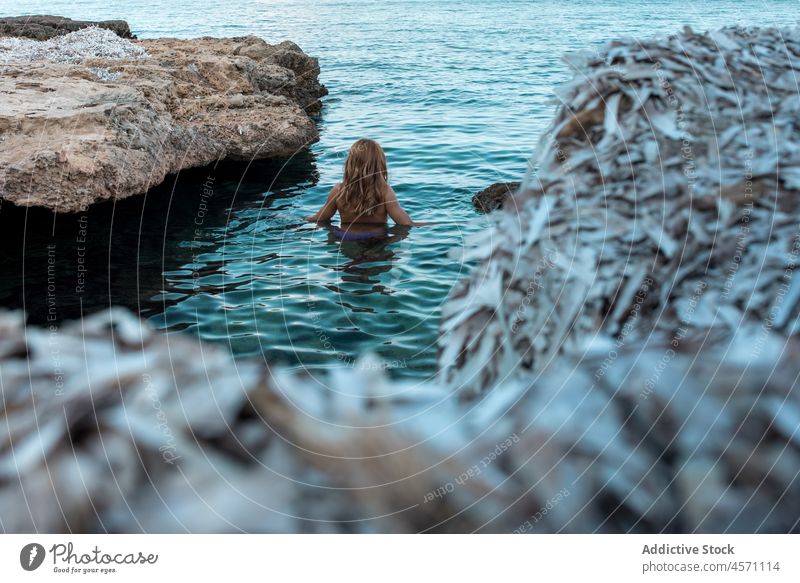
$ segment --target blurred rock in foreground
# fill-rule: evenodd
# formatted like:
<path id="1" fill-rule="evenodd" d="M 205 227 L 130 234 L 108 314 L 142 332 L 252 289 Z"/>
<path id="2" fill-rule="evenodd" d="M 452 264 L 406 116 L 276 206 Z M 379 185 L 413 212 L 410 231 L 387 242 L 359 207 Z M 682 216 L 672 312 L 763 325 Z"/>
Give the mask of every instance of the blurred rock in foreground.
<path id="1" fill-rule="evenodd" d="M 561 354 L 579 355 L 586 338 L 609 337 L 618 346 L 643 344 L 656 330 L 679 343 L 688 333 L 715 330 L 714 341 L 724 343 L 743 325 L 753 324 L 787 337 L 800 331 L 800 276 L 796 272 L 800 250 L 800 136 L 797 70 L 800 60 L 800 28 L 727 28 L 702 35 L 687 29 L 670 39 L 613 41 L 596 53 L 573 56 L 569 62 L 579 73 L 558 91 L 561 104 L 547 134 L 541 138 L 532 166 L 537 169 L 515 198 L 515 208 L 493 213 L 497 228 L 479 233 L 466 257 L 480 263 L 456 288 L 443 309 L 439 365 L 445 379 L 468 399 L 518 374 L 528 379 Z"/>
<path id="2" fill-rule="evenodd" d="M 57 329 L 26 328 L 19 313 L 0 314 L 0 381 L 3 424 L 0 430 L 0 514 L 5 532 L 476 532 L 794 532 L 800 516 L 800 405 L 797 398 L 798 342 L 744 328 L 722 350 L 712 338 L 690 337 L 676 350 L 665 337 L 652 337 L 646 346 L 619 349 L 606 376 L 596 381 L 613 346 L 599 341 L 586 346 L 582 359 L 555 359 L 536 379 L 507 381 L 479 403 L 462 403 L 445 386 L 391 382 L 367 360 L 324 378 L 270 371 L 255 362 L 234 362 L 222 346 L 199 344 L 187 335 L 158 333 L 126 311 L 115 309 Z M 752 337 L 760 338 L 761 351 L 754 350 Z"/>

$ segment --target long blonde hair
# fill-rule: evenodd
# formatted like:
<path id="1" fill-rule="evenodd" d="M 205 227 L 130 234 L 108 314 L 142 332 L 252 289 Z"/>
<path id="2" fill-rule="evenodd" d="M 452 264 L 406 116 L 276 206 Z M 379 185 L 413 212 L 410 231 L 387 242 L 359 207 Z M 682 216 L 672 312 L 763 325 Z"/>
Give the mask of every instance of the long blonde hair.
<path id="1" fill-rule="evenodd" d="M 386 159 L 383 149 L 377 142 L 369 139 L 359 139 L 351 146 L 344 167 L 344 175 L 339 196 L 340 207 L 344 207 L 359 215 L 372 214 L 384 200 L 384 190 L 388 180 L 388 173 Z"/>

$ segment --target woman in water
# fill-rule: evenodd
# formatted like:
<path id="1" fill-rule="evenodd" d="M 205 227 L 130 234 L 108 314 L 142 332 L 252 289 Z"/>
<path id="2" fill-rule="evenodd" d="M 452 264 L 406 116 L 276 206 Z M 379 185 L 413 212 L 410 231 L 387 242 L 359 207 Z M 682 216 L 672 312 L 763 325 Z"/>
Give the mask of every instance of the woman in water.
<path id="1" fill-rule="evenodd" d="M 385 225 L 388 215 L 397 225 L 417 226 L 400 206 L 396 194 L 389 184 L 386 158 L 383 150 L 377 142 L 369 139 L 360 139 L 351 146 L 345 163 L 343 180 L 332 188 L 323 207 L 313 215 L 306 217 L 307 221 L 318 222 L 329 221 L 338 210 L 341 221 L 341 231 L 349 235 L 374 234 L 376 225 Z"/>

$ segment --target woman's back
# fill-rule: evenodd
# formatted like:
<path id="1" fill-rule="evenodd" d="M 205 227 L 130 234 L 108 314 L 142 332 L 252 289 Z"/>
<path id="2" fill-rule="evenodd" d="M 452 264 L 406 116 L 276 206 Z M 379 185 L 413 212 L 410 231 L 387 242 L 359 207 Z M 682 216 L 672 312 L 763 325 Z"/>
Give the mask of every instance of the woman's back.
<path id="1" fill-rule="evenodd" d="M 331 190 L 325 203 L 320 211 L 306 218 L 311 221 L 328 221 L 338 211 L 342 225 L 385 223 L 390 216 L 397 224 L 413 226 L 411 219 L 400 206 L 394 191 L 388 183 L 388 174 L 384 152 L 376 141 L 365 139 L 361 139 L 353 143 L 345 163 L 343 180 Z"/>
<path id="2" fill-rule="evenodd" d="M 343 200 L 338 196 L 341 190 L 341 184 L 337 184 L 334 190 L 334 200 L 336 204 L 336 208 L 339 213 L 342 224 L 359 223 L 385 223 L 387 219 L 386 200 L 386 192 L 382 192 L 375 198 L 381 202 L 375 204 L 370 208 L 362 211 L 355 209 L 349 208 Z"/>

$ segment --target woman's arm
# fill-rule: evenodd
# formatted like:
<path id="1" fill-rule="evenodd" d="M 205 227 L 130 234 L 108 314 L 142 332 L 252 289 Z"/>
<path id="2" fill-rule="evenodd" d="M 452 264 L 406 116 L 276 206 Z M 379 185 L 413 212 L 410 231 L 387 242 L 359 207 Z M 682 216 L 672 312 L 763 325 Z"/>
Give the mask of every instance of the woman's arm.
<path id="1" fill-rule="evenodd" d="M 414 223 L 400 205 L 395 192 L 391 187 L 387 185 L 388 189 L 385 202 L 387 213 L 397 225 L 413 226 L 418 226 L 418 224 Z"/>
<path id="2" fill-rule="evenodd" d="M 305 217 L 305 221 L 316 222 L 322 222 L 330 220 L 337 211 L 336 201 L 335 201 L 340 185 L 336 184 L 331 190 L 322 208 L 315 214 Z"/>

